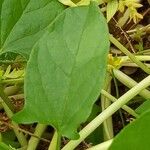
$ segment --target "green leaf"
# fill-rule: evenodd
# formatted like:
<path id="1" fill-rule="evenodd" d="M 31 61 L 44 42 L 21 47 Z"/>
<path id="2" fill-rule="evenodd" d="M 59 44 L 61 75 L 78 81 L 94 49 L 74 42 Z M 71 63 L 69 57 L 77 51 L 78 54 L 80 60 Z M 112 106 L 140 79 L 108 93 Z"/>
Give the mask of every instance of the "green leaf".
<path id="1" fill-rule="evenodd" d="M 150 148 L 149 140 L 150 138 L 150 111 L 146 112 L 148 113 L 145 113 L 140 117 L 136 120 L 134 121 L 126 127 L 117 135 L 109 149 L 110 150 L 149 150 Z"/>
<path id="2" fill-rule="evenodd" d="M 2 142 L 0 142 L 0 150 L 16 150 L 13 148 L 9 147 L 9 146 Z"/>
<path id="3" fill-rule="evenodd" d="M 146 101 L 138 107 L 135 111 L 140 114 L 146 113 L 145 112 L 150 110 L 150 100 L 148 100 Z"/>
<path id="4" fill-rule="evenodd" d="M 107 21 L 108 23 L 113 16 L 114 16 L 118 9 L 118 0 L 108 0 L 107 9 L 106 14 L 107 12 Z"/>
<path id="5" fill-rule="evenodd" d="M 58 1 L 65 5 L 72 7 L 80 6 L 89 5 L 91 0 L 60 0 Z"/>
<path id="6" fill-rule="evenodd" d="M 99 105 L 94 104 L 90 115 L 87 120 L 87 122 L 91 122 L 101 111 L 101 107 L 97 106 Z"/>
<path id="7" fill-rule="evenodd" d="M 36 0 L 36 3 L 35 0 L 1 0 L 0 5 L 0 13 L 1 17 L 0 24 L 0 49 L 1 53 L 7 52 L 11 52 L 18 53 L 26 57 L 29 57 L 31 50 L 34 45 L 45 32 L 46 28 L 51 25 L 51 24 L 58 14 L 64 10 L 64 6 L 61 4 L 56 0 Z"/>
<path id="8" fill-rule="evenodd" d="M 11 130 L 9 131 L 8 131 L 1 133 L 2 135 L 2 140 L 5 144 L 10 145 L 13 147 L 18 148 L 20 147 L 20 144 L 16 141 L 16 137 L 15 133 Z"/>
<path id="9" fill-rule="evenodd" d="M 37 122 L 53 125 L 57 129 L 60 134 L 73 139 L 78 138 L 77 129 L 82 122 L 85 122 L 90 114 L 93 105 L 99 95 L 105 77 L 107 56 L 109 48 L 109 41 L 107 24 L 103 16 L 98 7 L 95 3 L 92 3 L 88 6 L 68 8 L 58 19 L 34 48 L 28 63 L 25 81 L 25 93 L 26 101 L 24 109 L 13 117 L 14 121 L 26 123 Z"/>

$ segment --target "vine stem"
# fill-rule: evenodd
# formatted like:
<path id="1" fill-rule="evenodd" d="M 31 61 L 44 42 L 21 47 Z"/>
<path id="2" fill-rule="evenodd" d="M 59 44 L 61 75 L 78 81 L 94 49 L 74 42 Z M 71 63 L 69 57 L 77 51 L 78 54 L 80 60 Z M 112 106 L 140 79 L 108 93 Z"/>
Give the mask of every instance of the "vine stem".
<path id="1" fill-rule="evenodd" d="M 113 128 L 112 117 L 109 117 L 108 119 L 103 122 L 103 132 L 104 140 L 106 141 L 112 138 L 113 138 L 114 134 L 113 132 Z M 105 97 L 107 96 L 101 95 L 101 107 L 102 111 L 104 110 L 111 105 L 111 101 L 107 99 L 109 98 Z M 110 92 L 111 86 L 111 80 L 112 78 L 110 73 L 109 72 L 106 74 L 106 78 L 105 81 L 106 79 L 103 89 L 104 89 L 109 92 Z"/>
<path id="2" fill-rule="evenodd" d="M 113 71 L 112 70 L 112 75 L 114 83 L 116 94 L 117 100 L 119 98 L 119 94 L 118 83 L 114 75 Z M 118 110 L 119 114 L 122 124 L 122 125 L 124 128 L 125 124 L 122 112 L 121 113 L 121 109 Z"/>
<path id="3" fill-rule="evenodd" d="M 122 83 L 128 87 L 131 88 L 138 84 L 138 83 L 128 76 L 119 70 L 115 69 L 113 69 L 114 76 Z M 141 96 L 146 99 L 150 99 L 150 91 L 146 89 L 142 90 L 139 94 Z"/>
<path id="4" fill-rule="evenodd" d="M 2 142 L 2 134 L 0 132 L 0 142 Z"/>
<path id="5" fill-rule="evenodd" d="M 0 95 L 1 99 L 0 97 L 0 102 L 4 109 L 8 117 L 11 118 L 13 116 L 13 112 L 14 108 L 8 97 L 4 92 L 4 91 L 3 87 L 0 85 Z M 13 129 L 19 142 L 21 145 L 21 146 L 25 146 L 27 145 L 27 141 L 26 138 L 23 133 L 18 130 L 18 126 L 19 128 L 18 124 L 13 121 L 12 122 L 12 123 L 14 127 L 14 129 Z M 9 91 L 7 90 L 5 91 L 8 95 L 9 94 L 11 93 L 9 89 Z M 16 92 L 16 88 L 15 91 L 12 92 Z"/>
<path id="6" fill-rule="evenodd" d="M 116 39 L 110 34 L 110 36 L 109 37 L 111 42 L 125 54 L 135 63 L 143 70 L 148 74 L 150 74 L 150 69 L 144 64 L 140 61 L 131 53 Z"/>
<path id="7" fill-rule="evenodd" d="M 140 61 L 150 61 L 150 56 L 148 55 L 145 56 L 141 55 L 143 56 L 139 55 L 135 55 L 134 57 L 138 59 Z M 130 58 L 127 56 L 121 56 L 117 58 L 120 58 L 124 61 L 122 62 L 126 61 L 124 62 L 129 61 L 130 61 Z"/>
<path id="8" fill-rule="evenodd" d="M 31 136 L 30 141 L 29 139 L 27 150 L 36 150 L 36 148 L 40 140 L 40 139 L 36 137 L 41 137 L 47 126 L 43 124 L 37 124 L 37 126 L 36 126 L 34 134 L 36 136 Z"/>
<path id="9" fill-rule="evenodd" d="M 125 106 L 122 106 L 122 110 L 123 109 L 131 115 L 137 118 L 138 117 L 140 116 L 132 109 L 128 106 L 127 105 L 123 105 Z M 101 92 L 101 94 L 105 96 L 106 97 L 108 97 L 106 98 L 113 102 L 117 101 L 118 99 L 113 96 L 106 91 L 102 89 Z"/>
<path id="10" fill-rule="evenodd" d="M 61 136 L 57 131 L 55 131 L 53 137 L 49 146 L 48 150 L 60 150 Z"/>
<path id="11" fill-rule="evenodd" d="M 104 121 L 108 118 L 119 109 L 129 101 L 141 91 L 150 85 L 150 75 L 147 77 L 131 89 L 122 96 L 115 102 L 106 109 L 101 113 L 94 119 L 85 127 L 81 130 L 79 134 L 80 134 L 80 138 L 77 140 L 72 140 L 66 145 L 61 149 L 64 150 L 72 150 L 78 146 L 85 138 L 89 135 Z"/>
<path id="12" fill-rule="evenodd" d="M 4 93 L 8 96 L 14 95 L 15 94 L 19 91 L 20 87 L 15 85 L 16 86 L 11 86 L 7 87 L 4 89 Z"/>
<path id="13" fill-rule="evenodd" d="M 27 145 L 27 141 L 23 133 L 18 130 L 19 127 L 18 124 L 13 121 L 12 120 L 12 124 L 14 128 L 13 129 L 18 140 L 22 147 L 26 146 Z M 0 99 L 0 103 L 1 103 L 8 117 L 11 118 L 13 115 L 13 113 L 7 105 L 2 99 Z"/>
<path id="14" fill-rule="evenodd" d="M 124 63 L 120 66 L 133 67 L 137 67 L 138 69 L 139 66 L 137 64 L 129 62 L 126 62 Z M 144 64 L 149 68 L 150 68 L 150 64 L 146 63 Z"/>
<path id="15" fill-rule="evenodd" d="M 0 60 L 0 65 L 2 63 L 3 64 L 7 64 L 20 63 L 26 63 L 28 61 L 23 60 L 25 61 L 21 60 L 22 61 L 17 61 L 5 60 Z"/>
<path id="16" fill-rule="evenodd" d="M 146 49 L 144 50 L 136 53 L 139 54 L 145 54 L 150 53 L 150 49 Z"/>
<path id="17" fill-rule="evenodd" d="M 4 84 L 19 84 L 24 82 L 24 78 L 20 78 L 16 79 L 10 79 L 2 80 L 1 83 Z"/>
<path id="18" fill-rule="evenodd" d="M 7 95 L 4 93 L 4 89 L 2 85 L 0 85 L 0 96 L 4 102 L 5 102 L 9 109 L 13 112 L 14 111 L 14 107 Z"/>

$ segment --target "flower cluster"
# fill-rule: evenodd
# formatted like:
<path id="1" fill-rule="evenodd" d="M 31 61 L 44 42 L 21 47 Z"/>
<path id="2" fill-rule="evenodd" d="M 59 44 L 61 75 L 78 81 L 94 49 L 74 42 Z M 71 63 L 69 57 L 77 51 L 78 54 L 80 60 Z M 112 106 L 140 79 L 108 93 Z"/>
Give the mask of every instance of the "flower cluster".
<path id="1" fill-rule="evenodd" d="M 109 72 L 113 71 L 111 70 L 115 68 L 117 69 L 121 67 L 123 61 L 124 60 L 118 57 L 113 57 L 112 54 L 108 54 L 108 68 L 107 68 Z"/>
<path id="2" fill-rule="evenodd" d="M 132 18 L 135 24 L 138 20 L 138 19 L 142 19 L 144 17 L 139 13 L 137 12 L 137 8 L 139 8 L 143 6 L 144 5 L 140 4 L 138 0 L 120 0 L 119 3 L 119 8 L 120 12 L 124 12 L 125 8 L 127 7 L 129 9 L 130 13 L 130 21 Z"/>

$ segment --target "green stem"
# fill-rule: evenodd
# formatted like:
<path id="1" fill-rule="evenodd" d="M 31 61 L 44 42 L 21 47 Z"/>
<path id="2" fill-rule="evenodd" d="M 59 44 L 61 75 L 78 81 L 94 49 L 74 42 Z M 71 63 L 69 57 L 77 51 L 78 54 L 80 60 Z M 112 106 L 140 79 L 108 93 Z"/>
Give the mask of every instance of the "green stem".
<path id="1" fill-rule="evenodd" d="M 134 57 L 140 61 L 150 61 L 150 56 L 148 55 L 145 56 L 141 55 L 135 55 Z M 122 56 L 117 58 L 120 58 L 124 61 L 122 62 L 126 61 L 125 62 L 127 61 L 128 63 L 130 60 L 131 59 L 127 56 Z"/>
<path id="2" fill-rule="evenodd" d="M 8 104 L 10 108 L 10 109 L 14 110 L 14 108 L 9 99 L 8 98 L 10 97 L 7 98 L 6 96 L 8 96 L 15 94 L 19 91 L 19 86 L 9 86 L 11 87 L 7 87 L 4 89 L 4 93 L 3 90 L 3 89 L 4 88 L 0 87 L 0 94 L 1 92 L 0 96 L 2 93 L 2 95 L 6 94 L 5 95 L 3 98 L 3 100 L 5 96 L 6 99 L 7 106 Z M 3 108 L 1 104 L 0 106 L 0 110 Z M 11 107 L 12 107 L 12 108 L 11 109 Z"/>
<path id="3" fill-rule="evenodd" d="M 57 133 L 59 132 L 55 131 L 53 137 L 49 146 L 48 150 L 60 150 L 60 148 L 61 144 L 60 146 L 61 140 L 61 136 Z"/>
<path id="4" fill-rule="evenodd" d="M 0 60 L 0 64 L 7 64 L 20 63 L 26 63 L 28 61 L 23 60 L 17 61 L 5 60 Z"/>
<path id="5" fill-rule="evenodd" d="M 138 84 L 131 89 L 122 96 L 115 102 L 106 109 L 101 113 L 85 127 L 81 130 L 79 134 L 80 134 L 80 138 L 77 140 L 72 140 L 66 145 L 65 146 L 62 150 L 71 150 L 75 148 L 89 135 L 105 120 L 108 118 L 124 105 L 129 101 L 141 91 L 150 85 L 150 75 L 147 77 Z"/>
<path id="6" fill-rule="evenodd" d="M 15 133 L 18 140 L 22 147 L 27 145 L 27 141 L 23 133 L 18 130 L 19 127 L 18 124 L 13 121 L 12 120 L 13 129 Z M 1 103 L 8 117 L 11 118 L 13 115 L 13 113 L 7 105 L 2 99 L 0 99 L 0 103 Z"/>
<path id="7" fill-rule="evenodd" d="M 11 111 L 14 112 L 14 108 L 13 104 L 12 104 L 10 99 L 8 97 L 4 92 L 4 87 L 3 89 L 2 85 L 0 85 L 0 96 L 4 101 Z"/>
<path id="8" fill-rule="evenodd" d="M 92 147 L 86 150 L 108 150 L 108 149 L 112 143 L 114 141 L 112 139 L 107 141 Z"/>
<path id="9" fill-rule="evenodd" d="M 144 50 L 136 53 L 139 54 L 145 54 L 150 53 L 150 49 L 148 49 Z"/>
<path id="10" fill-rule="evenodd" d="M 125 105 L 121 107 L 123 108 L 121 109 L 123 109 L 131 115 L 137 118 L 138 117 L 140 116 L 132 109 L 126 105 Z M 113 102 L 117 101 L 118 99 L 111 95 L 106 91 L 105 90 L 101 90 L 101 94 L 103 95 Z"/>
<path id="11" fill-rule="evenodd" d="M 112 74 L 114 82 L 116 93 L 117 100 L 119 97 L 119 93 L 118 84 L 116 79 L 114 75 L 114 72 L 112 70 Z M 122 124 L 124 128 L 125 124 L 122 112 L 121 113 L 121 109 L 117 110 L 119 111 L 119 113 L 122 123 Z"/>
<path id="12" fill-rule="evenodd" d="M 106 141 L 112 138 L 113 138 L 114 134 L 113 133 L 113 128 L 112 117 L 109 117 L 108 119 L 103 122 L 103 130 L 104 140 Z M 108 98 L 102 95 L 101 96 L 101 105 L 102 111 L 104 110 L 111 105 L 111 101 L 107 99 Z M 104 87 L 103 87 L 105 90 L 110 92 L 111 88 L 111 81 L 112 77 L 111 77 L 110 73 L 107 73 L 106 75 L 106 79 Z"/>
<path id="13" fill-rule="evenodd" d="M 8 86 L 10 87 L 6 87 L 4 90 L 4 93 L 8 96 L 14 95 L 15 94 L 19 91 L 20 87 L 18 86 Z"/>
<path id="14" fill-rule="evenodd" d="M 58 132 L 57 135 L 58 133 L 57 144 L 57 149 L 55 150 L 60 150 L 61 148 L 61 136 Z"/>
<path id="15" fill-rule="evenodd" d="M 2 142 L 2 134 L 0 132 L 0 142 Z"/>
<path id="16" fill-rule="evenodd" d="M 27 146 L 19 148 L 16 150 L 27 150 Z"/>
<path id="17" fill-rule="evenodd" d="M 129 67 L 137 67 L 138 69 L 139 66 L 137 64 L 129 62 L 124 62 L 126 63 L 121 64 L 121 68 L 122 66 Z M 149 68 L 150 68 L 150 64 L 146 63 L 144 64 Z"/>
<path id="18" fill-rule="evenodd" d="M 112 118 L 111 115 L 108 119 L 103 122 L 103 131 L 104 139 L 105 141 L 109 140 L 114 137 L 113 128 Z M 103 111 L 108 108 L 111 104 L 111 102 L 112 101 L 108 100 L 108 98 L 102 95 L 101 96 L 102 110 Z M 107 91 L 109 91 L 108 89 Z"/>
<path id="19" fill-rule="evenodd" d="M 116 95 L 117 98 L 119 98 L 119 93 L 118 84 L 113 72 L 112 70 L 112 75 L 115 87 Z"/>
<path id="20" fill-rule="evenodd" d="M 116 39 L 111 35 L 109 37 L 111 42 L 125 54 L 135 63 L 143 70 L 148 74 L 150 74 L 150 69 L 144 64 L 140 61 L 131 53 Z"/>
<path id="21" fill-rule="evenodd" d="M 20 78 L 16 79 L 10 79 L 2 80 L 1 83 L 4 84 L 19 84 L 24 82 L 24 78 Z"/>
<path id="22" fill-rule="evenodd" d="M 139 28 L 137 29 L 143 33 L 144 32 L 146 32 L 150 30 L 150 24 L 147 25 Z M 136 27 L 135 29 L 133 29 L 126 31 L 129 35 L 130 34 L 137 32 L 137 31 Z"/>
<path id="23" fill-rule="evenodd" d="M 131 88 L 138 84 L 138 83 L 128 76 L 119 70 L 115 69 L 113 69 L 113 72 L 116 78 L 122 83 L 128 87 Z M 148 100 L 150 99 L 150 91 L 146 89 L 142 90 L 139 94 L 139 95 Z"/>
<path id="24" fill-rule="evenodd" d="M 27 150 L 36 150 L 38 144 L 40 140 L 40 139 L 36 137 L 41 137 L 47 126 L 43 124 L 37 124 L 37 126 L 36 126 L 34 134 L 36 136 L 32 136 L 29 141 L 28 144 Z"/>

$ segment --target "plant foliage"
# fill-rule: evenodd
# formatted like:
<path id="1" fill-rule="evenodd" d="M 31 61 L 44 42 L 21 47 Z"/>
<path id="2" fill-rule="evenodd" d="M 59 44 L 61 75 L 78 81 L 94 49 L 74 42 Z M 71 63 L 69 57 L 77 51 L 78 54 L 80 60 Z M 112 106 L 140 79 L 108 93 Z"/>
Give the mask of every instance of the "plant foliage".
<path id="1" fill-rule="evenodd" d="M 91 112 L 92 106 L 97 98 L 102 87 L 106 70 L 106 60 L 109 48 L 108 31 L 105 19 L 99 11 L 97 5 L 92 2 L 89 6 L 70 8 L 66 9 L 57 19 L 52 26 L 48 28 L 44 35 L 34 47 L 28 63 L 28 66 L 26 71 L 25 86 L 26 103 L 23 111 L 14 116 L 14 120 L 18 122 L 27 123 L 37 122 L 49 124 L 56 128 L 61 134 L 70 138 L 77 138 L 77 128 L 81 123 L 85 121 Z M 40 108 L 44 108 L 44 111 L 39 112 Z"/>

